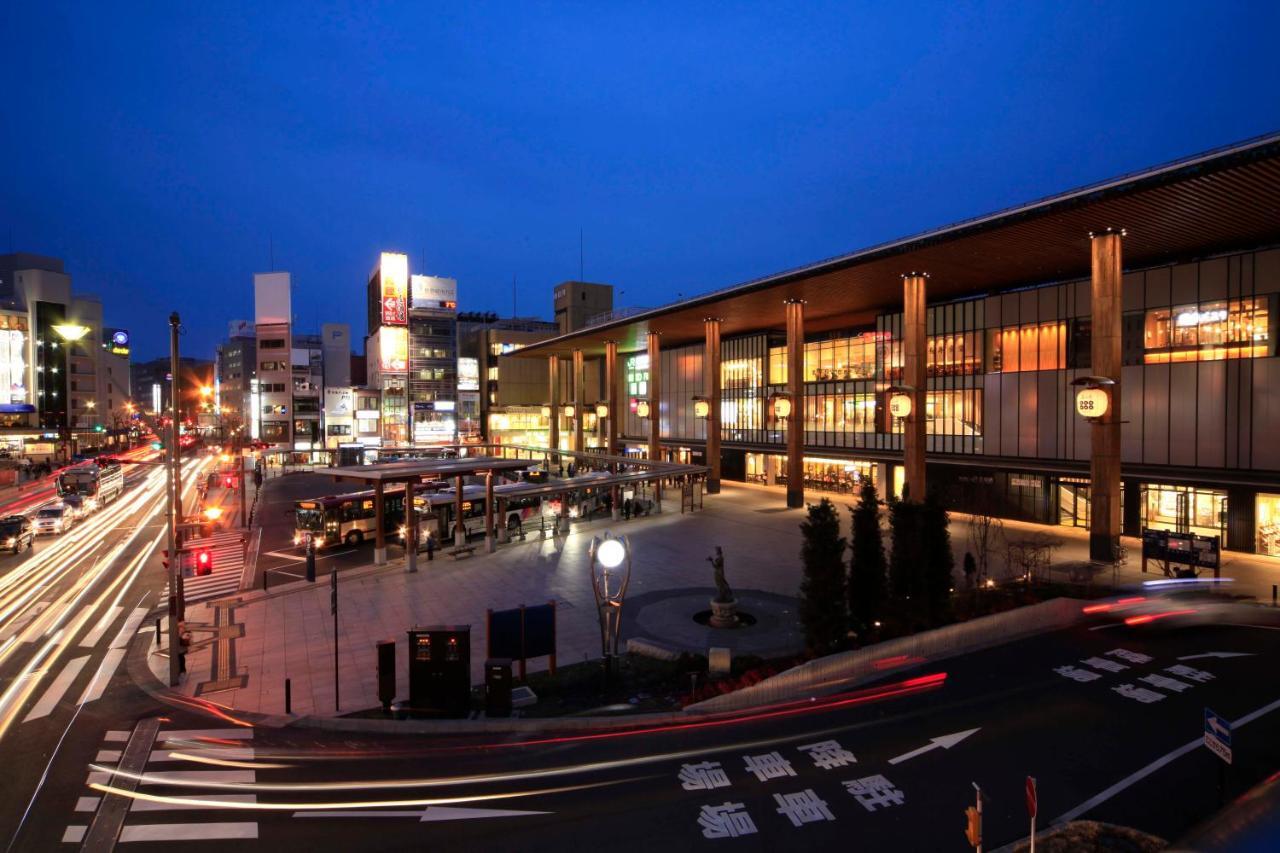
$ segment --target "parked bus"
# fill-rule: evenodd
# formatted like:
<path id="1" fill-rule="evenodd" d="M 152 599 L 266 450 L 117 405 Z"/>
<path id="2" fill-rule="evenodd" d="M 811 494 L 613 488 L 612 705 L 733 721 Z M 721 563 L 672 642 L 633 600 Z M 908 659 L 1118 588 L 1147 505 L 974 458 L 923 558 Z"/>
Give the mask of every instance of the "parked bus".
<path id="1" fill-rule="evenodd" d="M 504 494 L 524 484 L 507 484 L 495 487 L 495 495 L 503 509 L 503 515 L 495 518 L 495 526 L 504 524 L 509 532 L 516 532 L 528 519 L 536 519 L 544 512 L 541 498 L 519 496 L 509 497 Z M 454 528 L 454 516 L 457 495 L 456 488 L 430 493 L 430 522 L 442 537 L 452 537 Z M 483 486 L 463 486 L 463 523 L 467 536 L 483 535 L 485 527 L 485 490 Z"/>
<path id="2" fill-rule="evenodd" d="M 122 467 L 117 461 L 105 460 L 101 463 L 86 463 L 66 469 L 58 475 L 56 487 L 57 494 L 61 497 L 72 495 L 82 496 L 91 509 L 108 504 L 121 494 L 124 488 L 124 477 Z"/>
<path id="3" fill-rule="evenodd" d="M 294 545 L 302 545 L 310 535 L 317 548 L 341 543 L 356 545 L 376 535 L 375 490 L 366 490 L 357 492 L 295 501 L 295 526 Z M 395 535 L 405 521 L 404 486 L 391 486 L 384 491 L 384 532 Z M 414 496 L 420 512 L 425 510 L 425 494 Z"/>

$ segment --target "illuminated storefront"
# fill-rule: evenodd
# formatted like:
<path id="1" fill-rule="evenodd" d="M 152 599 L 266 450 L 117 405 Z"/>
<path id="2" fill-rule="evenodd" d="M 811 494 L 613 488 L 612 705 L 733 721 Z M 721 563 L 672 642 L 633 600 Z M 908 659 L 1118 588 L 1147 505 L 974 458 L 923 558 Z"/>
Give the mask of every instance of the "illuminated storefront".
<path id="1" fill-rule="evenodd" d="M 1146 311 L 1144 327 L 1144 361 L 1148 364 L 1266 357 L 1273 352 L 1269 324 L 1268 300 L 1264 297 L 1238 300 L 1222 300 Z"/>
<path id="2" fill-rule="evenodd" d="M 1280 494 L 1269 494 L 1263 493 L 1256 496 L 1255 516 L 1256 520 L 1256 549 L 1258 553 L 1271 556 L 1280 556 Z"/>
<path id="3" fill-rule="evenodd" d="M 1225 544 L 1227 540 L 1227 511 L 1228 497 L 1225 491 L 1184 486 L 1156 484 L 1142 484 L 1142 527 L 1187 532 L 1205 536 L 1220 536 Z"/>

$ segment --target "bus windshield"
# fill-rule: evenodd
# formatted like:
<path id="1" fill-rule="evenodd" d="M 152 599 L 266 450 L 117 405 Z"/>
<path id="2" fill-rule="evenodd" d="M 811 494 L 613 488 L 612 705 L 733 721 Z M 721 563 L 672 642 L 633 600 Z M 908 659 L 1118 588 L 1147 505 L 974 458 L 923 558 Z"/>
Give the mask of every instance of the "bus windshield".
<path id="1" fill-rule="evenodd" d="M 316 509 L 296 509 L 296 525 L 297 529 L 314 531 L 321 531 L 323 528 L 323 511 Z"/>

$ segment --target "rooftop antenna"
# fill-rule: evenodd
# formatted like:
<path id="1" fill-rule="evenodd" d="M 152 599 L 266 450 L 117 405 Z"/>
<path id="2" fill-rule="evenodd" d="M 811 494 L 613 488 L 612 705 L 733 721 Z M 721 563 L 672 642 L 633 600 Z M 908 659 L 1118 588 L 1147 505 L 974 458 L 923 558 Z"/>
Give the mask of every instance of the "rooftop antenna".
<path id="1" fill-rule="evenodd" d="M 580 270 L 579 281 L 585 281 L 584 274 L 584 237 L 583 230 L 580 226 Z"/>
<path id="2" fill-rule="evenodd" d="M 274 273 L 274 252 L 273 235 L 269 234 L 269 271 Z"/>
<path id="3" fill-rule="evenodd" d="M 516 274 L 513 272 L 512 285 L 513 311 L 512 315 L 513 319 L 517 316 L 517 301 L 516 278 Z"/>

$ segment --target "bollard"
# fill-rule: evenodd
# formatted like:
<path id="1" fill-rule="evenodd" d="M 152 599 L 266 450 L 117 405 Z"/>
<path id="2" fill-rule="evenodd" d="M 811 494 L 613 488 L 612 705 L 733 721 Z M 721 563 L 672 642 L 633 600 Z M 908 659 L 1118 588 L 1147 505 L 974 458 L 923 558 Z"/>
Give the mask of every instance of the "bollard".
<path id="1" fill-rule="evenodd" d="M 287 678 L 285 680 L 285 713 L 290 715 L 292 714 L 291 705 L 291 680 Z"/>
<path id="2" fill-rule="evenodd" d="M 155 641 L 157 649 L 161 648 L 161 619 L 157 616 L 154 622 L 155 634 Z"/>
<path id="3" fill-rule="evenodd" d="M 1278 590 L 1280 590 L 1280 585 L 1273 584 L 1272 591 L 1273 607 L 1277 607 L 1277 600 Z"/>

